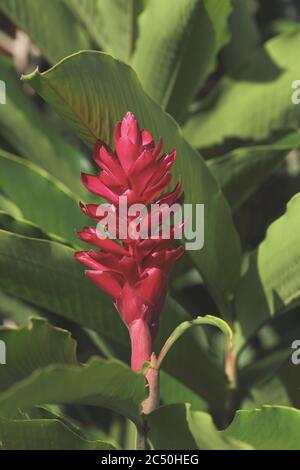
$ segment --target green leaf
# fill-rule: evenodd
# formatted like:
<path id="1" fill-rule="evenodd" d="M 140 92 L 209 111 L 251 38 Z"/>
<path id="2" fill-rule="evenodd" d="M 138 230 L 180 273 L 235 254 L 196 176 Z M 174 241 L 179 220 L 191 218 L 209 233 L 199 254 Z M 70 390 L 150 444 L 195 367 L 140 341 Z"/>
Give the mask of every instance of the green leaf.
<path id="1" fill-rule="evenodd" d="M 48 233 L 41 229 L 38 225 L 31 222 L 25 219 L 21 218 L 14 217 L 8 213 L 0 210 L 0 229 L 5 231 L 10 232 L 30 238 L 52 241 L 66 245 L 70 247 L 74 248 L 73 245 L 61 237 L 57 235 L 52 233 Z"/>
<path id="2" fill-rule="evenodd" d="M 171 0 L 152 0 L 140 17 L 140 32 L 135 53 L 132 64 L 137 73 L 146 92 L 158 102 L 177 119 L 181 120 L 184 116 L 188 106 L 208 75 L 214 69 L 216 54 L 228 39 L 227 19 L 231 9 L 230 0 L 217 1 L 219 0 L 180 0 L 175 2 Z"/>
<path id="3" fill-rule="evenodd" d="M 113 340 L 122 346 L 129 348 L 129 334 L 114 308 L 110 299 L 85 278 L 81 265 L 74 260 L 74 250 L 64 245 L 44 240 L 37 240 L 6 232 L 0 230 L 0 263 L 3 268 L 0 275 L 0 285 L 3 290 L 22 299 L 33 303 L 100 333 L 100 335 Z M 215 360 L 207 349 L 203 331 L 199 328 L 186 333 L 178 340 L 179 344 L 170 351 L 163 364 L 163 369 L 191 390 L 196 394 L 202 396 L 211 404 L 212 408 L 222 408 L 226 399 L 227 389 L 227 380 L 223 370 L 223 366 Z M 155 350 L 159 351 L 166 339 L 178 324 L 191 318 L 180 305 L 168 297 L 161 318 L 159 336 L 156 343 Z M 197 361 L 192 362 L 192 357 L 197 357 Z M 190 373 L 192 366 L 194 373 Z M 200 382 L 199 376 L 203 377 Z"/>
<path id="4" fill-rule="evenodd" d="M 14 417 L 17 409 L 23 410 L 44 404 L 80 403 L 106 407 L 123 414 L 138 424 L 140 420 L 140 404 L 146 396 L 145 380 L 143 376 L 133 372 L 126 366 L 119 362 L 113 361 L 104 361 L 97 358 L 92 358 L 87 365 L 79 366 L 75 352 L 76 344 L 68 332 L 52 326 L 43 319 L 32 319 L 26 327 L 16 330 L 0 328 L 0 338 L 6 345 L 6 366 L 0 368 L 0 416 Z"/>
<path id="5" fill-rule="evenodd" d="M 24 409 L 43 404 L 81 404 L 97 406 L 107 408 L 123 415 L 135 422 L 138 427 L 141 423 L 141 404 L 147 395 L 145 380 L 142 374 L 136 374 L 130 368 L 115 360 L 105 361 L 95 357 L 90 360 L 85 366 L 52 365 L 37 370 L 25 379 L 19 382 L 0 394 L 0 416 L 5 417 L 13 417 L 17 408 Z"/>
<path id="6" fill-rule="evenodd" d="M 99 441 L 89 441 L 81 437 L 71 430 L 59 420 L 52 419 L 18 420 L 6 420 L 0 419 L 0 450 L 113 450 L 114 448 L 110 443 Z"/>
<path id="7" fill-rule="evenodd" d="M 103 334 L 113 339 L 117 338 L 119 343 L 128 345 L 129 338 L 125 327 L 116 312 L 110 299 L 92 284 L 84 275 L 84 271 L 80 265 L 74 258 L 74 250 L 64 244 L 30 238 L 0 230 L 0 255 L 1 263 L 0 286 L 6 292 L 19 298 L 33 303 Z"/>
<path id="8" fill-rule="evenodd" d="M 241 388 L 247 391 L 254 385 L 263 381 L 273 376 L 285 360 L 290 357 L 291 352 L 289 347 L 284 349 L 280 349 L 277 351 L 272 352 L 268 352 L 265 357 L 261 358 L 238 370 L 238 381 Z M 268 399 L 266 403 L 270 403 Z"/>
<path id="9" fill-rule="evenodd" d="M 0 9 L 21 29 L 26 32 L 31 39 L 40 49 L 44 57 L 51 63 L 55 62 L 74 52 L 84 49 L 89 49 L 91 44 L 86 33 L 79 23 L 61 0 L 53 0 L 41 3 L 41 0 L 0 0 Z"/>
<path id="10" fill-rule="evenodd" d="M 5 212 L 9 214 L 14 217 L 18 218 L 22 218 L 22 214 L 20 210 L 12 201 L 2 194 L 0 194 L 0 210 L 1 212 Z M 0 152 L 1 154 L 1 149 Z"/>
<path id="11" fill-rule="evenodd" d="M 290 349 L 290 354 L 288 358 L 280 367 L 276 372 L 276 376 L 272 379 L 278 383 L 277 389 L 281 390 L 281 396 L 285 398 L 280 402 L 278 401 L 268 404 L 279 404 L 292 406 L 298 409 L 300 408 L 299 380 L 299 364 L 293 364 L 291 359 L 292 349 Z M 295 334 L 294 338 L 297 336 Z M 266 403 L 266 400 L 263 402 Z"/>
<path id="12" fill-rule="evenodd" d="M 45 73 L 41 74 L 37 71 L 25 78 L 70 124 L 84 141 L 92 145 L 98 137 L 108 143 L 112 143 L 114 124 L 129 110 L 134 112 L 141 126 L 147 128 L 157 138 L 162 134 L 165 144 L 165 151 L 176 147 L 178 156 L 173 173 L 175 181 L 181 176 L 185 193 L 185 202 L 192 204 L 195 211 L 196 204 L 203 203 L 205 207 L 205 242 L 204 249 L 191 251 L 190 253 L 201 272 L 223 314 L 229 316 L 230 312 L 228 297 L 233 291 L 239 279 L 240 267 L 240 244 L 226 200 L 199 154 L 185 142 L 175 122 L 161 108 L 145 94 L 138 81 L 134 72 L 127 66 L 102 53 L 94 52 L 84 52 L 70 57 Z M 224 234 L 220 238 L 219 233 Z"/>
<path id="13" fill-rule="evenodd" d="M 173 346 L 176 341 L 187 331 L 191 328 L 198 326 L 209 325 L 214 326 L 220 329 L 224 334 L 227 338 L 228 343 L 232 341 L 232 332 L 228 324 L 223 320 L 213 316 L 207 315 L 203 317 L 198 317 L 194 320 L 184 322 L 177 326 L 176 328 L 167 340 L 160 352 L 158 358 L 158 367 L 161 365 L 165 357 Z"/>
<path id="14" fill-rule="evenodd" d="M 270 225 L 267 231 L 265 239 L 249 257 L 248 266 L 240 282 L 236 297 L 236 314 L 244 335 L 247 339 L 263 324 L 282 311 L 293 302 L 298 300 L 300 295 L 300 268 L 299 264 L 300 256 L 299 224 L 300 196 L 299 194 L 292 198 L 287 207 L 286 213 Z"/>
<path id="15" fill-rule="evenodd" d="M 261 409 L 257 409 L 252 411 L 238 411 L 233 422 L 223 433 L 224 436 L 240 439 L 250 444 L 257 450 L 300 450 L 299 436 L 300 428 L 300 411 L 298 410 L 286 407 L 279 407 L 265 406 Z"/>
<path id="16" fill-rule="evenodd" d="M 251 446 L 244 444 L 238 440 L 222 435 L 216 428 L 213 423 L 211 416 L 206 413 L 198 411 L 192 411 L 189 404 L 178 404 L 176 405 L 170 405 L 159 408 L 153 412 L 147 417 L 147 421 L 150 428 L 149 437 L 154 449 L 165 450 L 198 450 L 250 450 Z"/>
<path id="17" fill-rule="evenodd" d="M 254 15 L 254 8 L 251 9 L 251 4 L 246 1 L 235 0 L 231 0 L 233 9 L 228 21 L 229 30 L 231 37 L 230 42 L 226 46 L 222 52 L 222 66 L 226 69 L 224 70 L 230 72 L 235 69 L 248 59 L 249 56 L 260 46 L 261 42 L 260 34 Z"/>
<path id="18" fill-rule="evenodd" d="M 65 364 L 74 365 L 77 363 L 76 356 L 76 343 L 71 337 L 70 333 L 62 329 L 51 326 L 46 320 L 42 319 L 32 318 L 25 327 L 17 330 L 0 327 L 0 340 L 4 341 L 6 348 L 6 366 L 0 368 L 0 392 L 4 391 L 29 375 L 38 368 L 47 366 L 51 364 Z"/>
<path id="19" fill-rule="evenodd" d="M 292 402 L 286 389 L 285 384 L 280 381 L 276 374 L 273 377 L 263 381 L 250 389 L 248 396 L 243 402 L 241 407 L 245 410 L 253 410 L 259 408 L 263 406 L 267 403 L 270 405 L 283 406 L 295 406 L 293 402 Z M 294 389 L 299 396 L 297 388 L 298 383 Z"/>
<path id="20" fill-rule="evenodd" d="M 211 56 L 209 66 L 206 72 L 206 78 L 214 71 L 217 66 L 217 58 L 218 54 L 226 44 L 230 41 L 231 33 L 229 27 L 229 22 L 230 16 L 233 10 L 232 5 L 232 0 L 223 1 L 221 5 L 218 0 L 204 0 L 204 5 L 208 15 L 213 27 L 214 37 L 214 44 L 213 53 Z M 207 41 L 207 38 L 204 39 Z"/>
<path id="21" fill-rule="evenodd" d="M 56 234 L 72 243 L 79 243 L 76 234 L 76 229 L 81 229 L 86 223 L 86 218 L 80 211 L 77 198 L 72 194 L 70 190 L 44 170 L 32 163 L 3 151 L 0 151 L 0 186 L 7 195 L 21 210 L 24 217 L 34 223 L 38 224 L 44 231 Z M 7 179 L 7 175 L 13 176 Z"/>
<path id="22" fill-rule="evenodd" d="M 297 30 L 298 28 L 298 24 L 295 20 L 287 18 L 280 18 L 276 19 L 271 20 L 270 30 L 272 31 L 272 34 L 279 34 L 289 32 L 293 32 Z"/>
<path id="23" fill-rule="evenodd" d="M 213 173 L 228 199 L 233 211 L 237 210 L 271 175 L 278 167 L 282 162 L 289 150 L 300 144 L 300 134 L 294 133 L 289 136 L 290 140 L 286 138 L 284 142 L 278 141 L 270 145 L 239 148 L 221 157 L 217 157 L 208 161 L 209 167 Z"/>
<path id="24" fill-rule="evenodd" d="M 73 190 L 76 194 L 84 196 L 87 193 L 80 182 L 80 169 L 90 169 L 88 162 L 83 156 L 79 150 L 69 144 L 55 132 L 46 120 L 45 115 L 38 109 L 30 98 L 26 94 L 23 89 L 12 62 L 3 56 L 0 56 L 1 79 L 7 83 L 6 98 L 6 102 L 5 106 L 0 106 L 0 132 L 9 143 L 16 149 L 18 153 L 40 166 Z"/>
<path id="25" fill-rule="evenodd" d="M 143 0 L 64 0 L 66 4 L 84 25 L 91 38 L 99 48 L 119 59 L 128 62 L 133 52 L 138 28 L 137 22 L 138 16 L 143 8 Z"/>
<path id="26" fill-rule="evenodd" d="M 294 340 L 300 336 L 300 326 L 298 320 L 299 310 L 296 305 L 295 308 L 287 308 L 288 311 L 282 313 L 263 326 L 249 343 L 248 347 L 240 352 L 238 360 L 238 382 L 242 390 L 246 391 L 251 398 L 253 398 L 252 402 L 260 406 L 264 404 L 288 405 L 299 408 L 300 399 L 297 369 L 297 365 L 293 364 L 292 357 Z M 260 345 L 258 354 L 253 347 L 258 340 Z"/>
<path id="27" fill-rule="evenodd" d="M 207 148 L 222 144 L 230 139 L 237 139 L 241 141 L 259 141 L 271 139 L 276 131 L 283 133 L 298 129 L 300 120 L 299 116 L 300 107 L 292 103 L 292 84 L 300 74 L 300 68 L 298 58 L 300 43 L 300 30 L 294 33 L 281 35 L 267 42 L 265 46 L 253 53 L 248 61 L 229 77 L 223 78 L 217 86 L 212 95 L 202 105 L 200 111 L 191 116 L 184 129 L 184 133 L 189 142 L 198 148 Z"/>
<path id="28" fill-rule="evenodd" d="M 41 317 L 40 313 L 37 309 L 30 305 L 28 305 L 22 301 L 6 294 L 0 290 L 0 313 L 2 317 L 6 320 L 12 321 L 19 325 L 24 325 L 30 317 Z"/>
<path id="29" fill-rule="evenodd" d="M 61 239 L 57 236 L 48 234 L 44 231 L 37 225 L 30 222 L 24 219 L 14 217 L 4 211 L 0 211 L 0 229 L 3 230 L 21 235 L 28 237 L 46 240 L 50 240 L 60 242 L 67 244 L 63 239 Z"/>
<path id="30" fill-rule="evenodd" d="M 162 403 L 165 405 L 175 404 L 187 402 L 191 404 L 193 410 L 203 411 L 207 411 L 209 407 L 208 403 L 181 382 L 177 380 L 170 375 L 161 370 L 160 373 L 160 395 Z"/>

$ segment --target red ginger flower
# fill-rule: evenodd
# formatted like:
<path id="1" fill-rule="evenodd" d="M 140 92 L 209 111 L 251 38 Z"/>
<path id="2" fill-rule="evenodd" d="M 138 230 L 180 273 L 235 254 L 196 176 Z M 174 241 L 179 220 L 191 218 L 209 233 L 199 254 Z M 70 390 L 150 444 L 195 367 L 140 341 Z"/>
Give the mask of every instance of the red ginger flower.
<path id="1" fill-rule="evenodd" d="M 88 278 L 112 298 L 118 312 L 129 330 L 132 346 L 132 369 L 137 370 L 142 369 L 143 363 L 150 360 L 153 344 L 158 328 L 159 316 L 166 296 L 168 276 L 174 262 L 183 253 L 183 248 L 172 248 L 175 230 L 172 226 L 170 239 L 163 238 L 161 232 L 154 238 L 142 238 L 138 236 L 134 239 L 128 236 L 120 244 L 108 238 L 100 238 L 97 234 L 97 228 L 87 227 L 77 234 L 83 240 L 102 251 L 89 250 L 76 253 L 76 258 L 91 269 L 85 272 Z M 176 151 L 161 155 L 163 143 L 161 139 L 156 147 L 153 136 L 146 130 L 141 131 L 133 114 L 128 112 L 121 122 L 116 123 L 114 135 L 115 153 L 99 139 L 94 148 L 94 159 L 102 171 L 97 176 L 82 174 L 82 181 L 90 191 L 110 201 L 111 211 L 115 212 L 120 222 L 120 196 L 126 196 L 128 205 L 141 202 L 147 207 L 148 212 L 142 216 L 142 225 L 150 218 L 149 204 L 155 202 L 157 208 L 163 204 L 167 207 L 182 202 L 183 196 L 180 182 L 173 191 L 156 199 L 172 181 L 170 170 L 176 158 Z M 97 215 L 98 204 L 81 205 L 81 210 L 92 219 L 101 223 L 102 217 Z M 134 218 L 128 217 L 128 224 Z"/>

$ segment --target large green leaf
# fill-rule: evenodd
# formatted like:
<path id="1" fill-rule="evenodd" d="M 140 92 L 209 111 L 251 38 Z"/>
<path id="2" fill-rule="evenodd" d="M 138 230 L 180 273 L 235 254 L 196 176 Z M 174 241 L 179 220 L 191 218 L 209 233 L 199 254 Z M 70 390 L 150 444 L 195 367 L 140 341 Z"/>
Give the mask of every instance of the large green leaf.
<path id="1" fill-rule="evenodd" d="M 0 0 L 0 9 L 21 29 L 27 33 L 32 40 L 40 49 L 45 58 L 51 63 L 55 62 L 74 52 L 84 49 L 90 49 L 90 42 L 87 34 L 69 10 L 61 0 Z"/>
<path id="2" fill-rule="evenodd" d="M 294 405 L 289 396 L 286 390 L 285 385 L 279 379 L 276 375 L 271 378 L 269 378 L 256 385 L 252 387 L 248 394 L 248 397 L 243 401 L 242 406 L 242 410 L 253 410 L 261 407 L 268 403 L 268 405 L 285 406 L 292 406 Z M 298 394 L 297 385 L 295 388 L 296 393 Z"/>
<path id="3" fill-rule="evenodd" d="M 207 411 L 209 407 L 208 403 L 184 384 L 162 370 L 160 372 L 160 394 L 161 402 L 165 405 L 183 403 L 187 402 L 191 404 L 192 408 L 195 410 L 203 411 Z"/>
<path id="4" fill-rule="evenodd" d="M 247 349 L 240 355 L 239 365 L 243 366 L 239 371 L 239 384 L 247 386 L 248 396 L 260 399 L 262 401 L 258 405 L 266 404 L 287 405 L 299 408 L 300 403 L 299 384 L 299 368 L 295 360 L 298 355 L 295 338 L 299 338 L 300 333 L 299 314 L 299 307 L 287 307 L 287 311 L 277 316 L 261 328 L 255 337 L 250 341 L 252 356 L 247 353 Z M 259 352 L 257 352 L 257 341 L 260 343 Z M 271 380 L 274 384 L 271 388 Z M 253 384 L 256 390 L 253 391 Z"/>
<path id="5" fill-rule="evenodd" d="M 68 244 L 65 240 L 58 236 L 48 233 L 43 230 L 37 225 L 29 221 L 22 218 L 17 218 L 4 211 L 0 211 L 0 229 L 6 231 L 32 238 L 35 238 L 45 240 L 50 240 L 66 244 Z"/>
<path id="6" fill-rule="evenodd" d="M 20 218 L 22 218 L 22 214 L 19 208 L 8 198 L 2 194 L 0 192 L 0 211 L 9 214 L 13 217 Z"/>
<path id="7" fill-rule="evenodd" d="M 273 376 L 287 358 L 289 358 L 291 353 L 290 348 L 286 347 L 275 351 L 268 351 L 265 356 L 259 359 L 252 362 L 248 365 L 239 369 L 238 372 L 238 380 L 240 388 L 246 392 L 248 392 L 255 385 L 260 383 L 265 380 Z M 266 403 L 270 403 L 268 399 Z"/>
<path id="8" fill-rule="evenodd" d="M 36 107 L 34 103 L 25 93 L 11 61 L 0 55 L 1 79 L 7 83 L 6 102 L 5 106 L 0 106 L 0 132 L 5 138 L 17 151 L 21 155 L 39 165 L 70 188 L 76 193 L 80 195 L 86 194 L 80 182 L 80 170 L 83 168 L 89 168 L 88 162 L 83 156 L 79 150 L 69 144 L 55 132 L 46 120 L 42 112 Z"/>
<path id="9" fill-rule="evenodd" d="M 37 370 L 25 379 L 17 383 L 0 394 L 0 416 L 5 417 L 15 416 L 16 409 L 25 409 L 44 404 L 69 404 L 73 403 L 97 406 L 107 408 L 123 415 L 130 419 L 138 425 L 141 425 L 141 404 L 147 396 L 145 379 L 143 375 L 134 373 L 129 367 L 115 360 L 105 361 L 95 357 L 83 366 L 52 365 Z"/>
<path id="10" fill-rule="evenodd" d="M 265 239 L 249 257 L 248 266 L 241 280 L 237 291 L 236 302 L 236 313 L 245 337 L 251 336 L 262 324 L 281 312 L 293 302 L 298 300 L 300 295 L 300 286 L 299 282 L 300 276 L 300 247 L 299 228 L 300 194 L 292 198 L 288 204 L 286 213 L 270 225 L 267 231 Z"/>
<path id="11" fill-rule="evenodd" d="M 40 312 L 36 308 L 31 305 L 29 305 L 22 301 L 14 297 L 10 296 L 6 294 L 0 290 L 0 314 L 6 321 L 13 322 L 18 325 L 24 325 L 30 317 L 41 317 Z"/>
<path id="12" fill-rule="evenodd" d="M 115 310 L 111 300 L 85 278 L 82 267 L 73 259 L 74 251 L 70 248 L 64 245 L 45 240 L 37 240 L 0 230 L 0 263 L 3 268 L 0 277 L 0 287 L 8 293 L 35 304 L 98 332 L 103 336 L 116 342 L 122 346 L 129 348 L 129 337 L 126 329 Z M 176 379 L 184 384 L 196 394 L 204 397 L 213 408 L 223 408 L 226 397 L 228 387 L 222 364 L 212 357 L 206 346 L 205 338 L 201 329 L 195 329 L 182 336 L 175 347 L 171 349 L 164 361 L 163 368 Z M 184 309 L 173 300 L 168 297 L 161 319 L 160 331 L 155 350 L 159 351 L 166 339 L 171 334 L 178 324 L 191 319 Z M 197 361 L 193 361 L 192 357 L 197 357 Z"/>
<path id="13" fill-rule="evenodd" d="M 227 19 L 231 9 L 230 0 L 224 0 L 220 2 L 216 0 L 168 0 L 151 0 L 140 19 L 140 32 L 135 53 L 132 64 L 137 73 L 146 92 L 160 103 L 169 112 L 177 119 L 184 117 L 187 107 L 200 87 L 207 75 L 213 70 L 216 54 L 228 39 Z"/>
<path id="14" fill-rule="evenodd" d="M 261 409 L 257 409 L 252 411 L 239 411 L 236 416 L 233 422 L 223 433 L 224 436 L 240 439 L 250 444 L 257 450 L 300 450 L 299 434 L 300 430 L 300 411 L 298 410 L 286 407 L 276 407 L 266 406 Z"/>
<path id="15" fill-rule="evenodd" d="M 38 305 L 101 333 L 113 339 L 117 338 L 121 344 L 128 345 L 128 335 L 126 329 L 115 311 L 110 299 L 85 278 L 82 267 L 74 258 L 74 250 L 64 244 L 30 238 L 0 230 L 0 255 L 1 263 L 0 285 L 3 290 L 10 294 Z"/>
<path id="16" fill-rule="evenodd" d="M 278 370 L 275 379 L 279 381 L 280 387 L 284 389 L 282 394 L 285 394 L 285 401 L 281 404 L 289 404 L 294 407 L 298 409 L 300 408 L 299 383 L 298 364 L 293 364 L 291 360 L 291 355 L 281 366 Z M 275 403 L 278 404 L 278 402 Z"/>
<path id="17" fill-rule="evenodd" d="M 140 404 L 146 396 L 145 380 L 142 375 L 135 374 L 127 366 L 115 361 L 104 361 L 94 357 L 87 365 L 79 366 L 75 352 L 76 344 L 68 332 L 52 326 L 42 319 L 32 319 L 26 327 L 18 330 L 13 330 L 5 328 L 0 328 L 0 339 L 6 344 L 6 367 L 0 367 L 0 416 L 16 416 L 16 410 L 30 408 L 38 405 L 51 403 L 81 403 L 107 407 L 124 414 L 135 422 L 140 422 Z"/>
<path id="18" fill-rule="evenodd" d="M 127 62 L 130 58 L 133 52 L 138 29 L 137 19 L 139 14 L 143 8 L 143 0 L 64 0 L 66 4 L 79 19 L 83 24 L 93 40 L 98 46 L 101 49 L 117 58 Z"/>
<path id="19" fill-rule="evenodd" d="M 4 341 L 6 348 L 6 366 L 0 368 L 0 392 L 4 391 L 11 386 L 29 375 L 38 368 L 47 366 L 51 364 L 64 364 L 75 365 L 77 361 L 75 352 L 76 346 L 75 341 L 71 338 L 70 333 L 61 329 L 51 326 L 46 320 L 33 318 L 26 326 L 19 330 L 9 329 L 2 327 L 0 330 L 0 340 Z"/>
<path id="20" fill-rule="evenodd" d="M 231 37 L 230 41 L 223 50 L 221 59 L 223 68 L 227 71 L 231 71 L 235 69 L 248 59 L 249 55 L 256 49 L 258 48 L 261 42 L 260 33 L 254 17 L 255 13 L 251 7 L 251 3 L 247 1 L 231 0 L 233 9 L 228 21 L 229 30 Z"/>
<path id="21" fill-rule="evenodd" d="M 247 141 L 260 141 L 271 138 L 276 131 L 288 132 L 299 128 L 300 107 L 292 103 L 292 84 L 300 72 L 298 57 L 300 42 L 300 34 L 299 30 L 293 33 L 281 35 L 272 39 L 263 47 L 252 54 L 247 62 L 229 77 L 223 78 L 214 91 L 212 96 L 205 101 L 199 112 L 192 116 L 185 127 L 184 133 L 189 142 L 199 148 L 205 148 L 221 144 L 230 139 L 237 139 Z"/>
<path id="22" fill-rule="evenodd" d="M 8 420 L 0 419 L 0 450 L 113 450 L 114 448 L 110 443 L 99 441 L 90 441 L 83 438 L 71 430 L 59 420 L 51 419 L 19 420 Z"/>
<path id="23" fill-rule="evenodd" d="M 47 254 L 47 263 L 45 263 L 45 245 L 39 240 L 27 239 L 34 237 L 50 241 L 49 236 L 41 231 L 38 227 L 21 220 L 16 220 L 6 214 L 0 214 L 0 228 L 12 231 L 16 234 L 24 236 L 17 239 L 23 249 L 19 249 L 12 238 L 8 243 L 16 256 L 7 259 L 7 245 L 9 234 L 3 231 L 5 242 L 0 243 L 0 254 L 3 248 L 4 257 L 2 263 L 6 270 L 7 278 L 1 285 L 7 291 L 85 326 L 92 328 L 109 339 L 123 346 L 129 346 L 129 338 L 109 299 L 87 282 L 83 275 L 80 265 L 73 260 L 73 250 L 65 246 L 57 247 L 57 243 L 49 243 Z M 224 366 L 213 358 L 207 346 L 207 340 L 202 330 L 198 329 L 181 336 L 176 347 L 172 347 L 163 363 L 163 368 L 172 375 L 173 379 L 168 375 L 170 387 L 174 389 L 172 383 L 177 382 L 176 395 L 181 385 L 180 396 L 185 396 L 188 401 L 197 402 L 197 395 L 204 396 L 212 408 L 216 409 L 223 408 L 228 390 L 227 380 L 223 370 Z M 161 319 L 160 332 L 155 349 L 159 351 L 167 338 L 174 332 L 178 324 L 184 322 L 183 328 L 194 324 L 189 322 L 191 318 L 180 305 L 168 297 Z M 78 285 L 82 286 L 79 293 L 80 303 L 71 297 L 74 288 L 78 289 Z M 190 358 L 197 355 L 197 362 L 193 363 Z M 16 257 L 18 261 L 18 270 L 14 270 Z M 50 275 L 54 270 L 57 274 L 55 279 Z M 216 319 L 222 326 L 222 320 Z M 34 250 L 35 256 L 30 255 Z M 98 309 L 102 302 L 102 309 Z M 74 283 L 77 278 L 76 288 Z M 66 299 L 62 304 L 61 299 Z M 199 380 L 200 375 L 204 380 Z M 200 324 L 204 321 L 200 318 Z M 97 315 L 92 314 L 96 311 Z"/>
<path id="24" fill-rule="evenodd" d="M 299 380 L 297 370 L 298 366 L 293 363 L 292 357 L 294 340 L 299 337 L 300 333 L 299 316 L 299 310 L 297 306 L 294 308 L 287 308 L 288 311 L 283 314 L 279 315 L 262 327 L 259 331 L 246 347 L 240 351 L 238 359 L 238 379 L 239 387 L 242 392 L 240 396 L 241 399 L 244 392 L 248 395 L 247 401 L 243 403 L 243 407 L 252 408 L 266 404 L 287 405 L 299 408 L 300 400 L 298 388 Z M 256 340 L 260 342 L 259 353 L 255 347 Z"/>
<path id="25" fill-rule="evenodd" d="M 221 157 L 217 157 L 208 161 L 209 166 L 226 195 L 233 210 L 237 209 L 265 182 L 282 162 L 288 151 L 292 149 L 300 144 L 300 135 L 297 133 L 293 133 L 283 140 L 278 141 L 270 145 L 239 148 Z"/>
<path id="26" fill-rule="evenodd" d="M 208 15 L 213 27 L 214 37 L 214 43 L 213 52 L 211 55 L 208 69 L 207 69 L 205 78 L 214 71 L 217 66 L 217 58 L 218 54 L 226 44 L 230 41 L 231 33 L 229 28 L 229 24 L 230 14 L 233 12 L 232 1 L 233 0 L 223 1 L 221 5 L 218 0 L 204 0 L 204 4 Z"/>
<path id="27" fill-rule="evenodd" d="M 77 198 L 73 195 L 69 189 L 45 171 L 33 163 L 0 150 L 0 187 L 17 206 L 21 209 L 23 216 L 34 223 L 38 224 L 44 230 L 58 235 L 73 243 L 77 243 L 76 233 L 76 229 L 81 229 L 86 223 L 86 218 L 79 209 Z M 8 179 L 7 175 L 12 175 Z"/>
<path id="28" fill-rule="evenodd" d="M 205 207 L 205 243 L 203 249 L 190 252 L 224 315 L 229 315 L 229 306 L 228 297 L 233 291 L 239 278 L 240 268 L 240 243 L 232 221 L 230 210 L 224 197 L 199 154 L 188 145 L 182 137 L 179 129 L 169 115 L 163 112 L 160 106 L 147 96 L 141 87 L 134 72 L 127 66 L 102 53 L 92 52 L 84 52 L 70 57 L 45 73 L 41 74 L 37 71 L 25 78 L 68 122 L 83 139 L 92 146 L 98 137 L 108 143 L 112 143 L 114 123 L 118 120 L 129 110 L 134 112 L 142 127 L 148 128 L 156 138 L 163 135 L 166 151 L 176 147 L 178 156 L 173 172 L 175 180 L 181 176 L 185 193 L 185 202 L 193 205 L 194 212 L 197 204 L 203 203 Z"/>
<path id="29" fill-rule="evenodd" d="M 206 413 L 198 411 L 192 411 L 190 405 L 185 404 L 170 405 L 159 408 L 150 414 L 147 419 L 150 428 L 149 437 L 155 449 L 164 450 L 194 450 L 198 449 L 203 450 L 248 450 L 252 447 L 239 441 L 241 438 L 232 439 L 220 433 L 214 425 L 211 416 Z"/>

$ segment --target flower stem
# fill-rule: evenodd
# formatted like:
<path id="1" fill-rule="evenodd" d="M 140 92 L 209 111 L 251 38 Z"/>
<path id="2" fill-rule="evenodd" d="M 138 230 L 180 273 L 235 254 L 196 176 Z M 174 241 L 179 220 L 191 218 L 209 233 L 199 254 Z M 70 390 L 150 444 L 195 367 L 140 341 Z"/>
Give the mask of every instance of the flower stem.
<path id="1" fill-rule="evenodd" d="M 148 398 L 142 403 L 143 412 L 145 415 L 149 414 L 156 409 L 159 405 L 159 370 L 157 367 L 157 359 L 155 353 L 152 353 L 151 358 L 151 364 L 150 369 L 146 372 L 146 378 L 148 382 L 149 392 Z"/>
<path id="2" fill-rule="evenodd" d="M 150 367 L 145 374 L 148 384 L 149 394 L 142 404 L 142 412 L 144 416 L 143 427 L 137 430 L 137 435 L 136 450 L 145 450 L 147 447 L 147 437 L 148 429 L 145 417 L 159 406 L 159 370 L 157 366 L 157 360 L 156 356 L 152 351 L 152 336 L 148 324 L 142 319 L 138 319 L 131 324 L 129 329 L 130 333 L 132 350 L 131 355 L 131 365 L 132 369 L 137 371 L 142 369 L 145 362 L 150 362 Z"/>
<path id="3" fill-rule="evenodd" d="M 137 431 L 136 450 L 147 450 L 147 439 L 148 429 L 146 419 L 147 415 L 156 409 L 159 405 L 159 370 L 156 365 L 157 365 L 157 360 L 156 355 L 152 352 L 151 359 L 151 365 L 146 374 L 146 378 L 148 382 L 149 395 L 142 404 L 142 410 L 144 417 L 143 423 L 143 427 Z"/>
<path id="4" fill-rule="evenodd" d="M 228 345 L 225 361 L 225 372 L 228 378 L 230 385 L 231 389 L 235 389 L 237 384 L 236 369 L 236 357 L 232 342 L 231 340 Z"/>
<path id="5" fill-rule="evenodd" d="M 145 426 L 145 424 L 144 424 L 142 429 L 138 429 L 137 431 L 136 442 L 136 450 L 146 450 L 147 448 L 147 434 Z"/>

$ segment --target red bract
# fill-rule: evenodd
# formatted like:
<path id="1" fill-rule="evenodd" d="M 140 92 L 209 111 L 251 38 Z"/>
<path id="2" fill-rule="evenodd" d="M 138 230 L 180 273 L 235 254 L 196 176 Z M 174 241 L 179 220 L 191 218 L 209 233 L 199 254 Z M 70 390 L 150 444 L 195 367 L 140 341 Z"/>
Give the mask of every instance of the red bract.
<path id="1" fill-rule="evenodd" d="M 87 227 L 77 234 L 83 240 L 102 251 L 87 250 L 76 253 L 76 258 L 91 269 L 85 272 L 89 279 L 111 297 L 122 319 L 128 328 L 132 345 L 132 369 L 137 370 L 142 369 L 143 363 L 150 360 L 154 340 L 157 333 L 160 313 L 166 296 L 168 277 L 174 261 L 182 254 L 184 248 L 174 248 L 174 227 L 171 228 L 169 239 L 162 238 L 160 219 L 157 226 L 158 232 L 155 238 L 142 238 L 139 234 L 133 238 L 128 235 L 119 242 L 106 238 L 100 238 L 95 227 Z M 141 216 L 141 227 L 150 219 L 150 203 L 156 203 L 156 211 L 163 204 L 164 208 L 182 202 L 183 196 L 180 182 L 173 191 L 157 198 L 173 180 L 170 171 L 176 157 L 176 151 L 162 155 L 162 140 L 156 145 L 152 136 L 147 130 L 140 130 L 134 115 L 128 112 L 121 122 L 116 124 L 114 134 L 115 152 L 99 140 L 94 147 L 94 159 L 101 170 L 98 176 L 82 174 L 82 179 L 87 189 L 111 202 L 110 210 L 117 215 L 117 234 L 120 233 L 121 218 L 120 211 L 120 196 L 126 196 L 128 206 L 135 203 L 141 203 L 147 206 L 147 212 Z M 104 217 L 97 215 L 97 204 L 81 205 L 81 210 L 87 215 L 101 224 Z M 128 217 L 126 222 L 129 229 L 133 217 Z"/>

